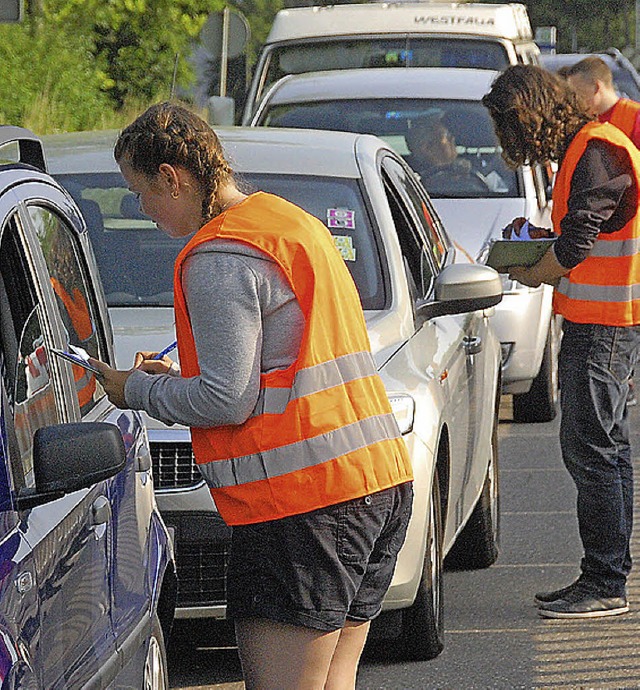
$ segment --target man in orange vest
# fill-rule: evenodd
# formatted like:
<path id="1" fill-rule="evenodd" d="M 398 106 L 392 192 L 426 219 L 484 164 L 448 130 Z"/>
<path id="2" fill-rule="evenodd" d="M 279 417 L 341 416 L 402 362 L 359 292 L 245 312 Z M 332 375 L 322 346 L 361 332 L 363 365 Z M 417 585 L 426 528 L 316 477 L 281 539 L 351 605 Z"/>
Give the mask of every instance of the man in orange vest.
<path id="1" fill-rule="evenodd" d="M 580 535 L 584 550 L 579 577 L 566 588 L 535 594 L 539 614 L 549 618 L 588 618 L 617 615 L 629 611 L 625 584 L 631 568 L 630 541 L 633 513 L 633 479 L 626 399 L 630 378 L 640 350 L 640 296 L 634 289 L 640 281 L 640 154 L 629 138 L 613 125 L 593 120 L 567 82 L 550 72 L 531 65 L 509 67 L 496 80 L 482 102 L 490 111 L 507 162 L 513 166 L 558 161 L 559 167 L 553 193 L 552 231 L 558 238 L 540 261 L 531 267 L 511 267 L 510 277 L 532 287 L 545 283 L 554 285 L 554 308 L 563 318 L 563 336 L 559 358 L 561 397 L 560 443 L 564 462 L 577 487 L 577 513 Z M 514 222 L 513 231 L 517 233 L 519 225 Z"/>
<path id="2" fill-rule="evenodd" d="M 626 98 L 619 97 L 614 87 L 612 73 L 605 61 L 596 56 L 589 56 L 570 66 L 563 73 L 570 85 L 586 105 L 588 110 L 597 116 L 600 122 L 610 122 L 623 131 L 640 150 L 640 103 Z M 637 400 L 633 380 L 631 378 L 629 396 L 626 404 L 637 405 Z"/>
<path id="3" fill-rule="evenodd" d="M 621 98 L 615 90 L 612 73 L 605 61 L 596 56 L 588 56 L 566 69 L 563 73 L 569 84 L 574 90 L 590 112 L 597 116 L 599 122 L 610 122 L 619 128 L 632 140 L 636 147 L 640 148 L 640 103 L 626 98 Z"/>

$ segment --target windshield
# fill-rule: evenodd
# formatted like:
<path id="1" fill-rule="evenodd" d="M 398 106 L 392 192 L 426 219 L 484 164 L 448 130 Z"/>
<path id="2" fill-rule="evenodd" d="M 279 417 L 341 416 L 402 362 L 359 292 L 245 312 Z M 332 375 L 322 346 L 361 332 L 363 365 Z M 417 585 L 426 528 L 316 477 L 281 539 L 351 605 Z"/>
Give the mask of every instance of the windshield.
<path id="1" fill-rule="evenodd" d="M 373 134 L 385 139 L 414 169 L 433 198 L 455 198 L 518 197 L 522 194 L 516 173 L 508 168 L 501 157 L 501 150 L 487 109 L 476 101 L 432 99 L 396 99 L 382 98 L 315 102 L 275 106 L 267 111 L 261 124 L 274 127 L 329 129 Z"/>
<path id="2" fill-rule="evenodd" d="M 263 91 L 276 81 L 286 75 L 329 70 L 378 67 L 448 67 L 488 69 L 500 71 L 509 65 L 509 60 L 505 47 L 497 41 L 438 37 L 418 37 L 405 35 L 385 38 L 354 37 L 306 42 L 279 46 L 273 49 L 269 59 Z"/>
<path id="3" fill-rule="evenodd" d="M 123 178 L 118 173 L 58 174 L 57 179 L 73 196 L 85 217 L 107 300 L 108 306 L 173 306 L 173 269 L 175 258 L 189 238 L 173 239 L 157 229 L 154 223 L 141 213 L 136 197 L 126 188 Z M 374 230 L 357 180 L 296 175 L 244 174 L 237 177 L 245 192 L 261 190 L 277 194 L 292 201 L 320 219 L 329 230 L 353 277 L 365 309 L 382 309 L 386 303 L 381 262 Z"/>

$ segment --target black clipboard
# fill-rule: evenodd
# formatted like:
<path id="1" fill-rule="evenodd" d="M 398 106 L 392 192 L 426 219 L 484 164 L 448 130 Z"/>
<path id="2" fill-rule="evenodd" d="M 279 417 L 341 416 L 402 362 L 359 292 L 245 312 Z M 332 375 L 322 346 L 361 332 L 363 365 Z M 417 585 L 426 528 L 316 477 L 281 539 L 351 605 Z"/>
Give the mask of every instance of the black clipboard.
<path id="1" fill-rule="evenodd" d="M 548 238 L 532 240 L 508 240 L 498 239 L 492 240 L 486 261 L 487 265 L 502 273 L 508 273 L 510 268 L 514 266 L 532 266 L 538 262 L 553 244 L 556 238 Z"/>
<path id="2" fill-rule="evenodd" d="M 79 355 L 72 352 L 65 351 L 54 348 L 50 348 L 51 352 L 64 359 L 72 363 L 80 366 L 89 371 L 98 377 L 102 376 L 101 372 L 94 366 L 82 357 Z"/>

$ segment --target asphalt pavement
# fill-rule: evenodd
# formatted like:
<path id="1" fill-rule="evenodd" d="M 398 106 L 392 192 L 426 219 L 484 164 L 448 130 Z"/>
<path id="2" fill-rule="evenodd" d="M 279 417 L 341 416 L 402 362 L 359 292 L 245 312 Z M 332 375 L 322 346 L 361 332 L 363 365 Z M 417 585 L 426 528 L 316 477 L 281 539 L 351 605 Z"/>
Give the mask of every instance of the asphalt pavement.
<path id="1" fill-rule="evenodd" d="M 575 578 L 581 551 L 575 514 L 575 488 L 561 462 L 558 440 L 558 420 L 548 424 L 514 424 L 511 420 L 510 397 L 503 398 L 499 436 L 501 497 L 501 547 L 499 559 L 489 570 L 445 573 L 445 649 L 437 659 L 429 662 L 400 662 L 387 655 L 383 646 L 373 646 L 364 656 L 358 679 L 358 690 L 503 690 L 537 688 L 606 689 L 640 688 L 640 487 L 636 491 L 636 518 L 639 526 L 632 541 L 632 553 L 637 554 L 638 564 L 629 581 L 630 614 L 602 619 L 562 621 L 539 618 L 533 603 L 533 592 L 563 586 Z M 187 689 L 222 688 L 233 690 L 244 687 L 234 649 L 213 649 L 211 643 L 208 648 L 170 656 L 170 687 Z M 631 413 L 637 485 L 640 485 L 640 407 L 632 407 Z"/>

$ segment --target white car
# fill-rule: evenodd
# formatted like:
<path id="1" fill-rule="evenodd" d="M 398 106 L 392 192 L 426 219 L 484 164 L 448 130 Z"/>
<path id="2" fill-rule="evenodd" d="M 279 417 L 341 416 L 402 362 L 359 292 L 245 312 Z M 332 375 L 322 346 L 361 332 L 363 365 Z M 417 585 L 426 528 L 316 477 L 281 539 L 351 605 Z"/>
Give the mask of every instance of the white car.
<path id="1" fill-rule="evenodd" d="M 381 69 L 327 71 L 284 77 L 267 93 L 251 122 L 254 126 L 315 128 L 368 133 L 380 136 L 410 161 L 406 135 L 412 120 L 428 118 L 442 122 L 454 137 L 459 159 L 474 173 L 465 179 L 446 175 L 422 179 L 447 230 L 458 246 L 473 260 L 484 262 L 490 239 L 500 237 L 502 228 L 517 216 L 527 217 L 534 225 L 551 228 L 551 172 L 542 165 L 525 166 L 515 171 L 509 170 L 504 163 L 489 114 L 480 101 L 499 72 L 487 70 L 440 68 L 415 68 L 403 70 Z M 531 289 L 504 276 L 504 301 L 496 308 L 495 327 L 502 345 L 503 359 L 503 393 L 513 394 L 513 419 L 522 422 L 547 422 L 556 416 L 558 405 L 557 353 L 559 348 L 560 328 L 552 314 L 552 288 L 547 286 Z"/>
<path id="2" fill-rule="evenodd" d="M 375 137 L 342 133 L 233 128 L 218 132 L 242 187 L 274 192 L 292 200 L 322 220 L 331 231 L 357 285 L 364 308 L 374 356 L 411 455 L 415 474 L 415 501 L 412 519 L 384 609 L 400 618 L 400 648 L 407 657 L 427 659 L 442 651 L 442 564 L 445 554 L 464 567 L 487 567 L 497 558 L 498 521 L 497 416 L 499 402 L 500 348 L 489 318 L 502 295 L 499 274 L 485 266 L 455 262 L 455 251 L 416 176 L 392 149 Z M 102 276 L 114 328 L 118 366 L 130 367 L 136 350 L 160 350 L 173 339 L 172 280 L 173 260 L 184 241 L 171 240 L 140 213 L 135 198 L 125 187 L 112 156 L 113 134 L 81 134 L 46 137 L 46 148 L 51 170 L 83 208 Z M 224 616 L 224 566 L 229 535 L 192 460 L 188 430 L 148 420 L 158 503 L 166 523 L 174 528 L 179 580 L 177 618 Z"/>

